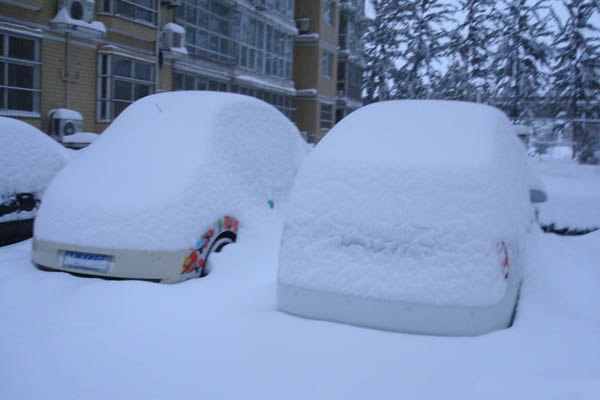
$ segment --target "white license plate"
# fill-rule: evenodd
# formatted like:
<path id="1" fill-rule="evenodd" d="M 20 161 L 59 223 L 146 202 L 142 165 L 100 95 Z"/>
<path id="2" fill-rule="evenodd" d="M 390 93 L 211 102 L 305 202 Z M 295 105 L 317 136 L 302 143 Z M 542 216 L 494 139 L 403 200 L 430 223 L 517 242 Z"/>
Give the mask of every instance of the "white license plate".
<path id="1" fill-rule="evenodd" d="M 62 265 L 65 268 L 81 269 L 90 271 L 106 273 L 109 271 L 111 264 L 111 257 L 106 255 L 69 251 L 65 251 L 63 256 Z"/>

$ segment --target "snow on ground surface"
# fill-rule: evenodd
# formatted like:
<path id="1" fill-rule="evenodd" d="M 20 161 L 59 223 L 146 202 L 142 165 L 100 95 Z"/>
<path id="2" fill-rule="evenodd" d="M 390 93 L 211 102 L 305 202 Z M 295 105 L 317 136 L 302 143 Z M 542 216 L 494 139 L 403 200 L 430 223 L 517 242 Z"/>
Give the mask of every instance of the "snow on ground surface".
<path id="1" fill-rule="evenodd" d="M 236 94 L 198 91 L 164 93 L 145 97 L 128 107 L 82 154 L 75 158 L 52 182 L 42 202 L 34 228 L 35 238 L 70 244 L 110 249 L 173 250 L 192 248 L 212 222 L 226 215 L 235 216 L 240 222 L 240 229 L 261 220 L 261 212 L 268 211 L 270 199 L 277 205 L 286 198 L 296 172 L 305 155 L 303 143 L 298 129 L 275 108 L 260 100 Z"/>
<path id="2" fill-rule="evenodd" d="M 0 398 L 4 400 L 129 399 L 402 399 L 595 400 L 600 398 L 600 292 L 600 231 L 573 238 L 541 233 L 532 264 L 525 275 L 517 317 L 512 328 L 477 337 L 451 338 L 399 334 L 295 317 L 276 311 L 276 276 L 283 209 L 276 207 L 271 218 L 264 220 L 252 236 L 240 236 L 237 243 L 214 255 L 211 275 L 171 286 L 137 281 L 108 281 L 40 271 L 29 263 L 31 241 L 0 248 Z M 574 171 L 566 187 L 586 184 L 587 180 Z M 551 197 L 556 186 L 548 184 Z"/>
<path id="3" fill-rule="evenodd" d="M 581 230 L 595 228 L 600 228 L 600 166 L 586 165 L 580 165 L 570 160 L 563 160 L 550 159 L 533 161 L 538 170 L 543 178 L 549 197 L 548 201 L 539 205 L 539 221 L 544 225 L 554 224 L 555 228 L 560 229 L 565 228 Z"/>
<path id="4" fill-rule="evenodd" d="M 502 245 L 506 246 L 511 262 L 510 273 L 517 283 L 528 242 L 526 234 L 533 212 L 528 196 L 525 151 L 506 116 L 492 107 L 461 102 L 441 101 L 388 101 L 369 105 L 354 112 L 334 127 L 309 155 L 299 172 L 291 193 L 282 242 L 279 280 L 287 287 L 380 300 L 456 306 L 490 306 L 502 301 L 512 281 L 505 280 Z"/>
<path id="5" fill-rule="evenodd" d="M 409 398 L 432 399 L 597 399 L 600 394 L 600 324 L 598 287 L 600 283 L 600 232 L 574 238 L 547 234 L 542 237 L 536 261 L 526 273 L 518 315 L 512 328 L 473 338 L 447 338 L 401 334 L 298 318 L 275 311 L 276 270 L 281 221 L 280 215 L 264 224 L 262 233 L 253 238 L 243 238 L 214 256 L 214 270 L 208 277 L 170 286 L 136 281 L 108 281 L 40 271 L 29 264 L 30 241 L 0 249 L 0 398 L 9 400 L 49 399 L 258 399 L 386 399 Z"/>

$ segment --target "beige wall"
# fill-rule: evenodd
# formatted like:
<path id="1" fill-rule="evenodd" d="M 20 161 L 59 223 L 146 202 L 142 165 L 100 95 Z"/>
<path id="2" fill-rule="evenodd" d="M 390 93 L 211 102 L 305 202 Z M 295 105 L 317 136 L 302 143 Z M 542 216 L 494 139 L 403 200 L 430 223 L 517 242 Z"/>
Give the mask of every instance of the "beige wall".
<path id="1" fill-rule="evenodd" d="M 65 50 L 66 42 L 44 39 L 41 46 L 42 51 L 41 92 L 40 121 L 45 132 L 48 123 L 46 117 L 48 111 L 54 108 L 68 107 L 81 113 L 84 119 L 84 131 L 95 131 L 96 109 L 97 61 L 96 49 L 77 45 L 72 43 L 69 44 L 69 69 L 71 78 L 69 92 L 69 105 L 66 104 L 66 83 L 62 75 L 65 70 Z"/>
<path id="2" fill-rule="evenodd" d="M 299 129 L 299 130 L 308 132 L 312 135 L 317 134 L 319 126 L 318 125 L 319 122 L 318 115 L 320 111 L 318 102 L 314 100 L 310 99 L 296 99 L 295 103 L 296 109 L 296 123 Z"/>
<path id="3" fill-rule="evenodd" d="M 293 79 L 297 89 L 305 89 L 316 88 L 319 86 L 320 62 L 321 58 L 318 45 L 299 44 L 294 45 L 294 58 Z"/>

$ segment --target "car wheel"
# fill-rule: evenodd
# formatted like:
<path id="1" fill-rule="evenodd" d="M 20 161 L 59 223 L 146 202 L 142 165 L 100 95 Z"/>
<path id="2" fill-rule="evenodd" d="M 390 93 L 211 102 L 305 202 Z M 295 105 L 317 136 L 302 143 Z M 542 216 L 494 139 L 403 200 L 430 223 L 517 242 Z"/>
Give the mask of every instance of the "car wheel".
<path id="1" fill-rule="evenodd" d="M 235 242 L 237 237 L 236 233 L 229 231 L 224 232 L 220 233 L 210 246 L 204 259 L 204 266 L 202 270 L 201 277 L 207 276 L 211 269 L 209 261 L 210 254 L 213 252 L 218 253 L 227 245 Z"/>

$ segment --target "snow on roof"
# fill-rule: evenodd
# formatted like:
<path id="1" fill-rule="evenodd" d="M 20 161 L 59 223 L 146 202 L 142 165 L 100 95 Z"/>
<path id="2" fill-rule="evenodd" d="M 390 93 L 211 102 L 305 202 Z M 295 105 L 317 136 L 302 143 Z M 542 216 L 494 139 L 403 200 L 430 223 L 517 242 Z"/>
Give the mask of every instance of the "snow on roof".
<path id="1" fill-rule="evenodd" d="M 273 199 L 276 208 L 284 201 L 297 169 L 305 155 L 302 139 L 296 127 L 275 108 L 260 100 L 238 94 L 198 91 L 177 91 L 148 96 L 132 104 L 79 156 L 53 182 L 39 211 L 34 236 L 47 240 L 106 248 L 131 249 L 178 250 L 192 247 L 206 228 L 223 215 L 232 215 L 238 218 L 241 230 L 252 225 L 260 213 L 269 211 L 268 201 Z"/>
<path id="2" fill-rule="evenodd" d="M 527 189 L 526 156 L 504 113 L 491 107 L 467 103 L 438 101 L 389 101 L 366 106 L 349 115 L 334 127 L 313 150 L 299 172 L 290 196 L 281 248 L 279 276 L 281 284 L 328 293 L 431 304 L 484 305 L 495 304 L 504 296 L 507 286 L 497 247 L 505 243 L 511 254 L 518 255 L 531 213 Z M 511 273 L 519 274 L 517 261 Z"/>
<path id="3" fill-rule="evenodd" d="M 48 115 L 58 119 L 84 120 L 83 119 L 82 114 L 74 110 L 63 108 L 59 108 L 57 109 L 53 109 L 48 112 Z"/>
<path id="4" fill-rule="evenodd" d="M 68 153 L 63 147 L 38 129 L 27 123 L 13 118 L 0 117 L 0 172 L 0 195 L 15 193 L 33 193 L 42 194 L 56 173 L 65 165 L 69 158 Z"/>
<path id="5" fill-rule="evenodd" d="M 90 36 L 102 36 L 106 34 L 106 27 L 102 22 L 96 21 L 88 22 L 71 18 L 71 17 L 66 7 L 62 7 L 54 18 L 50 22 L 52 29 L 63 31 L 77 31 Z"/>

